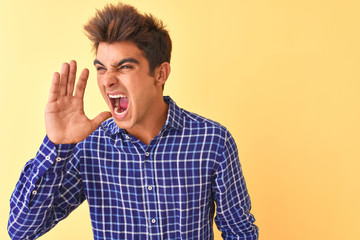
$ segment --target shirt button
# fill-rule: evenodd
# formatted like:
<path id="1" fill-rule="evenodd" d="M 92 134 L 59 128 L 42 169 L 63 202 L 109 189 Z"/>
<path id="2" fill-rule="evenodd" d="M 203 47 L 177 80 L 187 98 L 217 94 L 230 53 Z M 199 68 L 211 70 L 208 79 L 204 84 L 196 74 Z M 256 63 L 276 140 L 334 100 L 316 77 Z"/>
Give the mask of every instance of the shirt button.
<path id="1" fill-rule="evenodd" d="M 58 162 L 60 162 L 62 159 L 59 157 L 57 157 L 56 160 Z"/>
<path id="2" fill-rule="evenodd" d="M 148 151 L 147 153 L 146 151 L 145 156 L 149 156 L 150 155 Z"/>
<path id="3" fill-rule="evenodd" d="M 50 156 L 46 156 L 45 158 L 46 160 L 50 160 Z"/>
<path id="4" fill-rule="evenodd" d="M 124 137 L 129 140 L 131 138 L 127 135 Z"/>
<path id="5" fill-rule="evenodd" d="M 156 219 L 152 219 L 151 221 L 153 224 L 156 223 Z"/>
<path id="6" fill-rule="evenodd" d="M 32 192 L 33 195 L 36 195 L 37 193 L 36 189 L 35 191 L 34 189 Z"/>
<path id="7" fill-rule="evenodd" d="M 148 190 L 150 191 L 154 188 L 152 186 L 148 186 Z"/>

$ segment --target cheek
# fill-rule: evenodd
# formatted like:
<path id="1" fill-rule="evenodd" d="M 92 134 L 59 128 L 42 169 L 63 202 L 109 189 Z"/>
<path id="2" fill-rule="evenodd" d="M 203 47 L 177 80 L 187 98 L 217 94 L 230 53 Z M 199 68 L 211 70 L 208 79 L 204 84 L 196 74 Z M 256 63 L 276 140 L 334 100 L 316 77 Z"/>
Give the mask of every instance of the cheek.
<path id="1" fill-rule="evenodd" d="M 100 90 L 102 89 L 102 84 L 103 86 L 102 81 L 102 80 L 98 75 L 97 78 L 97 83 Z"/>
<path id="2" fill-rule="evenodd" d="M 104 87 L 102 83 L 100 83 L 102 82 L 98 80 L 97 82 L 99 90 L 104 99 L 106 100 L 107 98 L 106 92 Z"/>
<path id="3" fill-rule="evenodd" d="M 99 89 L 103 94 L 104 90 L 105 92 L 103 82 L 101 78 L 98 77 L 97 80 L 97 84 L 99 88 Z"/>

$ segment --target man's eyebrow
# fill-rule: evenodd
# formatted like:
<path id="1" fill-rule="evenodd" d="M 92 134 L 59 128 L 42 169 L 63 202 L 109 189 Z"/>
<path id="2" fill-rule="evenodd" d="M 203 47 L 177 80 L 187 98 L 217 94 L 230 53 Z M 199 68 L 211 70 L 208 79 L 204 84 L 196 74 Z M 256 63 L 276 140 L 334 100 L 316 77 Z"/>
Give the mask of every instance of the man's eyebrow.
<path id="1" fill-rule="evenodd" d="M 99 60 L 95 59 L 93 63 L 94 65 L 98 64 L 104 66 L 104 64 L 102 64 Z"/>
<path id="2" fill-rule="evenodd" d="M 139 64 L 138 60 L 137 60 L 133 58 L 128 58 L 124 59 L 120 61 L 116 64 L 116 67 L 118 67 L 125 63 L 129 63 L 128 62 L 132 63 Z M 95 59 L 93 63 L 94 65 L 98 64 L 104 66 L 104 64 L 102 64 L 99 60 Z"/>
<path id="3" fill-rule="evenodd" d="M 139 64 L 139 63 L 136 59 L 132 58 L 126 58 L 122 60 L 117 63 L 116 67 L 118 67 L 125 63 L 132 63 Z"/>

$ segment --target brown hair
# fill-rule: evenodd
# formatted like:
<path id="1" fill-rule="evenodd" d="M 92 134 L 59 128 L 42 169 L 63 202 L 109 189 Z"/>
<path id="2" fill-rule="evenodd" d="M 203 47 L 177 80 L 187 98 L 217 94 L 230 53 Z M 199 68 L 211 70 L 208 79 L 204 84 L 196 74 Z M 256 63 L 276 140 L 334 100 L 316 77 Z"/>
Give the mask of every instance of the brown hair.
<path id="1" fill-rule="evenodd" d="M 149 62 L 150 74 L 152 75 L 155 69 L 164 62 L 170 63 L 171 56 L 172 44 L 169 34 L 162 22 L 154 17 L 150 14 L 140 14 L 137 9 L 129 5 L 120 3 L 116 5 L 110 4 L 105 6 L 103 10 L 97 10 L 96 14 L 84 27 L 88 37 L 93 43 L 93 47 L 96 52 L 100 42 L 105 42 L 110 44 L 114 42 L 127 41 L 134 42 L 141 51 L 142 51 Z"/>

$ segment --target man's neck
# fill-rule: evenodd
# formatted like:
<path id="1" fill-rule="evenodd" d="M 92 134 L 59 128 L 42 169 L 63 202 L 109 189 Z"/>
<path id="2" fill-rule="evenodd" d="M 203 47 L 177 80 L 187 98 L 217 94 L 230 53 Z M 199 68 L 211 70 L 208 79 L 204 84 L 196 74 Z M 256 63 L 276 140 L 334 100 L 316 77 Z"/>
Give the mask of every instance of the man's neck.
<path id="1" fill-rule="evenodd" d="M 131 129 L 126 129 L 129 134 L 135 137 L 144 143 L 144 144 L 149 145 L 152 139 L 156 137 L 159 134 L 167 119 L 168 109 L 169 109 L 169 105 L 162 100 L 159 105 L 156 106 L 156 109 L 153 115 L 145 122 L 141 124 L 135 125 L 137 126 Z"/>

